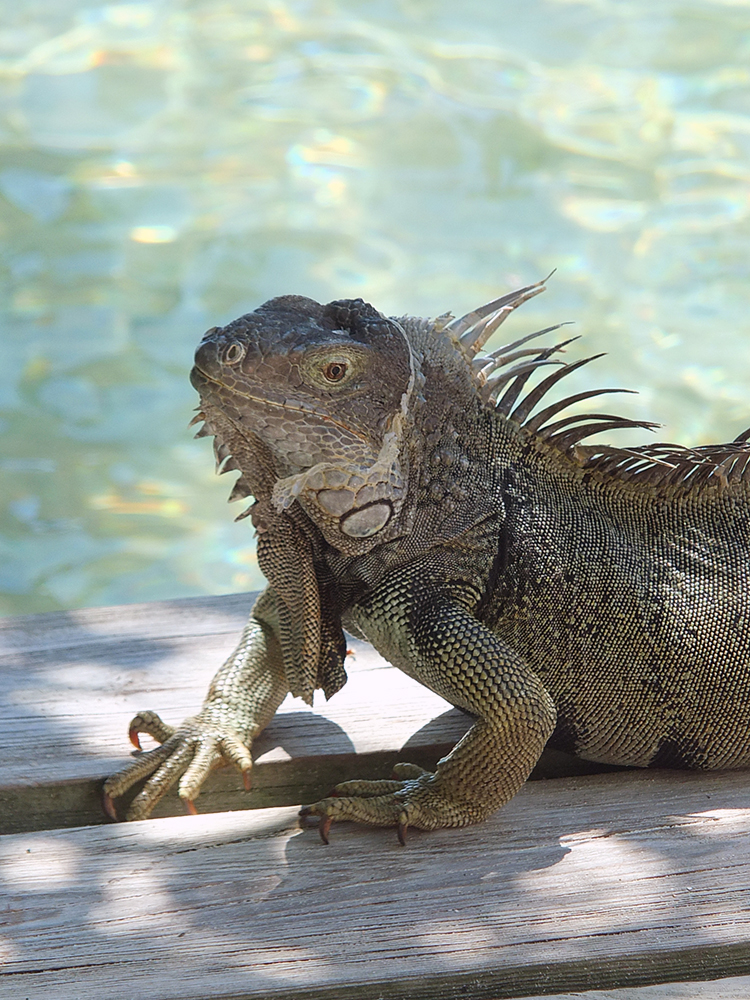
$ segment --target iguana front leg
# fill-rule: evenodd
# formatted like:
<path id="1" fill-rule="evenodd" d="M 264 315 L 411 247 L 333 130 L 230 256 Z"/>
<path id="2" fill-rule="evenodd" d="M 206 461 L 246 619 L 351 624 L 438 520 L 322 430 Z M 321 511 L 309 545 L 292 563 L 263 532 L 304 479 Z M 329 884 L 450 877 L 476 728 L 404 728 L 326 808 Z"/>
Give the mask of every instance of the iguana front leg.
<path id="1" fill-rule="evenodd" d="M 335 788 L 335 795 L 303 808 L 302 815 L 319 815 L 321 834 L 325 841 L 332 820 L 354 820 L 384 826 L 397 824 L 401 842 L 408 825 L 427 830 L 478 823 L 508 801 L 525 782 L 555 726 L 555 706 L 539 679 L 520 656 L 473 616 L 465 587 L 450 588 L 413 574 L 389 579 L 355 612 L 359 625 L 378 650 L 394 664 L 455 705 L 480 717 L 449 755 L 440 761 L 434 774 L 409 765 L 396 765 L 397 781 L 345 782 Z"/>
<path id="2" fill-rule="evenodd" d="M 269 588 L 258 599 L 238 645 L 214 677 L 201 711 L 176 729 L 165 724 L 155 712 L 140 712 L 130 724 L 131 740 L 138 745 L 138 733 L 147 732 L 163 744 L 141 755 L 104 783 L 104 804 L 110 817 L 118 819 L 113 801 L 144 778 L 149 779 L 129 807 L 125 819 L 143 820 L 179 778 L 179 794 L 190 811 L 195 811 L 193 804 L 203 782 L 213 769 L 227 762 L 234 763 L 242 772 L 248 789 L 251 763 L 250 744 L 272 718 L 288 691 L 281 650 L 277 637 L 275 596 Z"/>

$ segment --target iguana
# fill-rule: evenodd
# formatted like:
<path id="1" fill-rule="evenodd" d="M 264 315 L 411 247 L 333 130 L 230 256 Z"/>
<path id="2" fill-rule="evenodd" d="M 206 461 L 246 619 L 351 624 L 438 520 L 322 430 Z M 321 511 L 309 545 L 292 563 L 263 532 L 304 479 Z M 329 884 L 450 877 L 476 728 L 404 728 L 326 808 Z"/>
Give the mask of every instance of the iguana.
<path id="1" fill-rule="evenodd" d="M 230 499 L 253 497 L 248 513 L 258 533 L 258 562 L 268 581 L 236 648 L 214 679 L 202 710 L 175 730 L 147 711 L 131 723 L 131 740 L 146 732 L 162 743 L 105 782 L 105 804 L 115 818 L 114 799 L 145 778 L 126 818 L 143 819 L 175 780 L 189 809 L 209 771 L 228 760 L 238 766 L 249 785 L 251 743 L 289 692 L 311 704 L 314 689 L 331 696 L 346 682 L 344 627 L 369 641 L 392 663 L 477 719 L 433 773 L 409 764 L 397 764 L 394 780 L 342 782 L 331 796 L 301 810 L 316 816 L 325 842 L 333 819 L 396 826 L 402 843 L 406 828 L 456 827 L 483 820 L 519 791 L 547 743 L 590 760 L 643 767 L 739 768 L 750 765 L 750 429 L 728 444 L 688 448 L 667 444 L 623 448 L 580 443 L 596 432 L 653 423 L 567 408 L 615 389 L 587 390 L 549 404 L 548 393 L 560 380 L 594 358 L 564 364 L 555 357 L 570 341 L 534 348 L 528 342 L 559 327 L 530 334 L 486 356 L 479 352 L 512 310 L 545 288 L 540 281 L 497 299 L 460 318 L 388 318 L 360 299 L 320 304 L 303 296 L 279 296 L 222 328 L 208 330 L 197 351 L 191 381 L 200 394 L 199 436 L 213 435 L 219 471 L 240 471 Z M 544 365 L 555 367 L 532 389 L 528 378 Z"/>

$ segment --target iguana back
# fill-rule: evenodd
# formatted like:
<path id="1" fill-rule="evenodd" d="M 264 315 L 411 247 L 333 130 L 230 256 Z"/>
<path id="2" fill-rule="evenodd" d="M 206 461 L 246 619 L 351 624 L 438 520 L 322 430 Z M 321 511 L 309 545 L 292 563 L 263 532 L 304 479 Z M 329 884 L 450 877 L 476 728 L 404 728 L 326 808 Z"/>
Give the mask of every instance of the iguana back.
<path id="1" fill-rule="evenodd" d="M 534 442 L 535 457 L 514 468 L 504 491 L 506 513 L 502 567 L 480 619 L 531 663 L 555 702 L 558 722 L 550 744 L 589 759 L 615 764 L 709 768 L 744 767 L 750 763 L 750 484 L 745 477 L 726 483 L 718 474 L 690 483 L 697 459 L 689 453 L 672 453 L 687 480 L 658 464 L 637 474 L 610 467 L 618 453 L 607 452 L 608 469 L 590 458 L 579 465 L 572 456 L 551 453 Z"/>

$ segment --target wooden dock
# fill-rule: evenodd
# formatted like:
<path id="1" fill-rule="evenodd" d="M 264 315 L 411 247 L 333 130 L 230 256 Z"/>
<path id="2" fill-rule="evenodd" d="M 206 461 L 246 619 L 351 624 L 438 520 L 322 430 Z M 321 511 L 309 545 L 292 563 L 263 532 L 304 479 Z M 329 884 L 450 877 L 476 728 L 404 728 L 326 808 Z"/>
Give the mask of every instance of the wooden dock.
<path id="1" fill-rule="evenodd" d="M 255 746 L 254 791 L 245 794 L 237 772 L 218 771 L 197 803 L 201 816 L 185 816 L 175 794 L 161 802 L 156 820 L 110 825 L 99 807 L 101 780 L 128 760 L 127 724 L 138 709 L 153 708 L 172 722 L 198 709 L 211 675 L 236 640 L 252 600 L 246 595 L 167 602 L 0 620 L 0 998 L 39 1000 L 260 1000 L 487 1000 L 547 996 L 593 1000 L 747 1000 L 750 996 L 750 773 L 619 772 L 533 781 L 489 822 L 462 831 L 410 832 L 406 849 L 399 846 L 394 831 L 334 824 L 329 847 L 297 824 L 296 805 L 324 795 L 335 781 L 354 776 L 386 776 L 397 759 L 432 765 L 471 724 L 466 717 L 355 642 L 345 689 L 313 710 L 289 698 Z M 568 761 L 549 755 L 545 773 L 571 769 Z"/>

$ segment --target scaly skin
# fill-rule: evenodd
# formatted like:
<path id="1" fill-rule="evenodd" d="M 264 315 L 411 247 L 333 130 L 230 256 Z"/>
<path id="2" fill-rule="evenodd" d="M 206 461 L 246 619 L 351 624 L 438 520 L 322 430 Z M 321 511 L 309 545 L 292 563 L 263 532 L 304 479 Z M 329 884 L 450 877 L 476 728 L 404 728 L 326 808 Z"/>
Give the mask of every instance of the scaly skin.
<path id="1" fill-rule="evenodd" d="M 274 632 L 275 619 L 273 595 L 267 590 L 258 600 L 237 647 L 215 676 L 200 712 L 175 729 L 164 723 L 155 712 L 142 712 L 131 721 L 130 740 L 139 747 L 138 734 L 145 732 L 161 742 L 161 746 L 140 756 L 125 769 L 109 778 L 104 785 L 105 809 L 113 819 L 117 819 L 114 800 L 139 781 L 149 779 L 129 807 L 125 819 L 131 820 L 145 819 L 174 783 L 179 780 L 178 791 L 189 812 L 195 812 L 193 803 L 207 774 L 223 763 L 234 763 L 243 774 L 245 786 L 249 791 L 252 762 L 250 751 L 252 740 L 267 725 L 288 692 L 288 688 L 279 645 Z M 270 618 L 274 625 L 262 623 L 264 617 Z"/>
<path id="2" fill-rule="evenodd" d="M 209 331 L 198 350 L 192 379 L 201 396 L 202 435 L 213 434 L 220 469 L 241 471 L 231 497 L 255 497 L 249 513 L 259 534 L 259 563 L 269 582 L 233 655 L 218 672 L 201 712 L 174 731 L 151 712 L 140 713 L 131 725 L 131 738 L 147 731 L 163 744 L 106 781 L 105 804 L 114 818 L 116 798 L 146 778 L 126 818 L 143 819 L 174 781 L 190 809 L 206 776 L 222 762 L 232 762 L 248 777 L 251 744 L 288 691 L 310 702 L 317 687 L 330 696 L 345 683 L 343 626 L 369 641 L 394 664 L 478 720 L 433 773 L 401 763 L 393 780 L 343 782 L 331 797 L 302 809 L 302 816 L 317 815 L 324 841 L 334 819 L 397 827 L 402 843 L 408 826 L 430 829 L 480 822 L 519 791 L 547 742 L 592 760 L 637 766 L 746 767 L 750 760 L 750 432 L 730 444 L 687 450 L 665 444 L 624 450 L 579 444 L 598 430 L 647 425 L 604 413 L 570 415 L 566 406 L 610 390 L 592 390 L 549 405 L 547 391 L 584 360 L 555 369 L 529 392 L 524 387 L 534 369 L 559 363 L 552 356 L 563 347 L 527 348 L 531 335 L 489 357 L 477 353 L 513 308 L 544 288 L 541 282 L 504 297 L 458 320 L 387 319 L 360 300 L 320 304 L 294 295 L 273 300 L 227 327 Z"/>
<path id="3" fill-rule="evenodd" d="M 385 790 L 380 782 L 341 783 L 334 796 L 303 809 L 302 815 L 317 815 L 330 819 L 352 819 L 381 826 L 398 825 L 401 842 L 409 825 L 426 830 L 465 825 L 483 820 L 518 791 L 532 770 L 555 726 L 555 706 L 537 677 L 514 651 L 501 641 L 470 613 L 477 597 L 464 588 L 446 587 L 438 571 L 442 562 L 432 555 L 417 565 L 392 574 L 358 607 L 358 626 L 390 661 L 454 704 L 480 717 L 450 754 L 439 762 L 435 773 L 414 774 L 409 765 L 400 765 L 403 781 L 390 784 Z"/>

